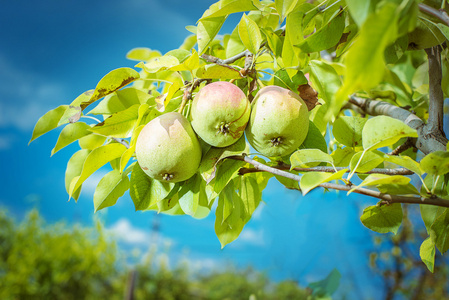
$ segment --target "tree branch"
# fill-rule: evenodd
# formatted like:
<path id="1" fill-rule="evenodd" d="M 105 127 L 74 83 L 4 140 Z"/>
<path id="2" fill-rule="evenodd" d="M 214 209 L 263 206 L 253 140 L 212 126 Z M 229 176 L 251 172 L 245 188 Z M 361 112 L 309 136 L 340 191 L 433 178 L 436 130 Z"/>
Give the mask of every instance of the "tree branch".
<path id="1" fill-rule="evenodd" d="M 429 14 L 438 18 L 448 26 L 449 26 L 449 18 L 448 14 L 444 11 L 442 10 L 438 10 L 434 8 L 424 4 L 420 3 L 419 5 L 418 3 L 419 9 L 419 10 L 425 13 Z"/>
<path id="2" fill-rule="evenodd" d="M 366 174 L 375 174 L 398 175 L 411 175 L 415 173 L 407 169 L 403 168 L 388 169 L 384 168 L 375 168 L 370 171 L 363 173 Z M 346 169 L 348 173 L 351 171 L 347 168 L 343 167 L 336 167 L 318 166 L 320 167 L 301 168 L 297 167 L 292 170 L 300 172 L 319 172 L 334 173 Z M 239 171 L 240 176 L 248 173 L 261 172 L 261 170 L 254 168 L 241 168 Z M 280 170 L 290 170 L 291 165 L 285 164 L 281 164 L 283 165 L 272 167 Z"/>
<path id="3" fill-rule="evenodd" d="M 367 99 L 354 96 L 351 96 L 348 102 L 360 108 L 363 112 L 373 116 L 384 115 L 403 121 L 407 125 L 418 131 L 418 137 L 416 141 L 415 146 L 425 154 L 439 150 L 444 151 L 446 150 L 446 145 L 448 141 L 441 133 L 430 133 L 428 132 L 424 122 L 418 117 L 410 112 L 404 109 L 382 101 Z"/>
<path id="4" fill-rule="evenodd" d="M 449 200 L 441 198 L 435 196 L 428 198 L 417 196 L 405 196 L 386 194 L 365 188 L 358 188 L 353 184 L 345 185 L 330 183 L 323 183 L 318 186 L 324 188 L 345 191 L 349 191 L 354 189 L 352 192 L 369 196 L 383 200 L 383 204 L 401 203 L 433 205 L 444 207 L 449 207 Z M 240 156 L 239 155 L 227 157 L 227 159 L 232 159 L 244 161 L 254 166 L 255 169 L 294 180 L 300 182 L 301 176 L 268 166 L 255 160 L 244 154 Z"/>
<path id="5" fill-rule="evenodd" d="M 123 145 L 128 149 L 129 149 L 129 145 L 125 139 L 123 139 L 112 137 L 111 139 Z"/>
<path id="6" fill-rule="evenodd" d="M 207 61 L 213 63 L 215 63 L 221 65 L 225 65 L 233 63 L 239 59 L 253 54 L 248 50 L 246 50 L 234 56 L 227 59 L 223 60 L 211 55 L 206 54 L 202 54 L 201 57 Z"/>
<path id="7" fill-rule="evenodd" d="M 429 67 L 429 114 L 428 121 L 426 127 L 429 134 L 436 133 L 444 136 L 443 123 L 444 113 L 443 109 L 444 105 L 444 97 L 441 85 L 442 81 L 441 52 L 441 48 L 438 46 L 436 46 L 425 50 L 427 54 Z"/>

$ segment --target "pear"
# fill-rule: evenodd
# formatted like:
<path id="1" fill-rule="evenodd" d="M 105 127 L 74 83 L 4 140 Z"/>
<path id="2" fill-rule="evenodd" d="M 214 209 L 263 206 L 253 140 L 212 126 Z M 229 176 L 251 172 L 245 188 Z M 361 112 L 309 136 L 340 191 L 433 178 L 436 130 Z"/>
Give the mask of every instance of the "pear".
<path id="1" fill-rule="evenodd" d="M 240 88 L 233 84 L 225 81 L 221 82 L 219 81 L 207 85 L 200 90 L 195 96 L 192 104 L 191 113 L 191 123 L 194 130 L 198 135 L 202 139 L 208 144 L 215 147 L 226 147 L 236 142 L 243 134 L 249 119 L 250 113 L 250 103 L 246 96 Z"/>
<path id="2" fill-rule="evenodd" d="M 289 155 L 299 147 L 305 139 L 307 135 L 309 126 L 308 110 L 304 101 L 295 93 L 287 89 L 277 86 L 266 86 L 257 93 L 251 105 L 251 114 L 249 122 L 245 132 L 248 141 L 253 148 L 262 154 L 268 157 L 283 156 Z"/>
<path id="3" fill-rule="evenodd" d="M 149 176 L 157 180 L 167 182 L 178 182 L 186 180 L 193 176 L 196 172 L 199 166 L 201 159 L 201 147 L 199 141 L 188 120 L 182 114 L 175 112 L 170 112 L 157 117 L 144 126 L 137 139 L 136 144 L 136 155 L 138 163 L 144 172 Z"/>

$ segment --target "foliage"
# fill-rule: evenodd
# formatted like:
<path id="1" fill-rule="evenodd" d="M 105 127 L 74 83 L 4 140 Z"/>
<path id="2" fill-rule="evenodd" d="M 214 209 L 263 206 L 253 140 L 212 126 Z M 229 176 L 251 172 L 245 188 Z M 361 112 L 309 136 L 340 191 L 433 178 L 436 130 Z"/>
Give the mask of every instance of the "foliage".
<path id="1" fill-rule="evenodd" d="M 232 269 L 217 271 L 207 275 L 193 275 L 187 265 L 179 265 L 171 270 L 165 262 L 150 252 L 143 261 L 131 267 L 127 267 L 124 262 L 125 256 L 119 256 L 115 243 L 108 239 L 107 232 L 98 224 L 95 229 L 77 226 L 69 231 L 63 223 L 47 226 L 36 211 L 31 212 L 21 224 L 16 224 L 3 209 L 0 213 L 0 299 L 123 299 L 124 292 L 130 289 L 129 276 L 133 272 L 137 275 L 132 289 L 135 299 L 193 299 L 247 299 L 252 294 L 257 294 L 259 299 L 305 299 L 310 293 L 292 281 L 271 282 L 262 274 L 249 269 L 243 271 Z"/>
<path id="2" fill-rule="evenodd" d="M 186 214 L 199 218 L 206 216 L 215 202 L 217 206 L 215 230 L 222 247 L 236 239 L 261 201 L 268 179 L 273 177 L 288 188 L 301 190 L 303 195 L 319 187 L 363 194 L 379 199 L 378 205 L 366 208 L 361 218 L 364 225 L 379 233 L 397 232 L 402 220 L 402 203 L 420 204 L 428 235 L 421 254 L 427 266 L 432 270 L 435 248 L 444 254 L 449 248 L 446 229 L 449 224 L 448 165 L 447 141 L 443 129 L 443 98 L 448 96 L 448 50 L 445 44 L 449 34 L 447 16 L 437 9 L 445 7 L 445 1 L 433 1 L 430 7 L 419 0 L 330 0 L 318 1 L 220 0 L 205 11 L 196 26 L 185 27 L 191 33 L 180 47 L 163 55 L 148 48 L 133 49 L 126 55 L 129 59 L 138 61 L 136 68 L 118 68 L 105 75 L 93 90 L 86 91 L 68 105 L 62 105 L 46 114 L 37 122 L 31 141 L 58 126 L 65 126 L 52 153 L 79 139 L 82 150 L 74 153 L 67 166 L 66 187 L 69 196 L 77 201 L 84 181 L 98 169 L 109 163 L 114 171 L 100 182 L 94 197 L 96 210 L 111 206 L 128 190 L 137 210 L 152 210 L 173 215 Z M 159 182 L 146 176 L 135 161 L 135 144 L 141 128 L 150 121 L 167 112 L 177 111 L 189 117 L 192 97 L 207 83 L 228 80 L 242 89 L 250 101 L 262 87 L 269 85 L 281 86 L 299 94 L 307 103 L 311 128 L 303 144 L 290 156 L 264 158 L 250 154 L 249 147 L 243 138 L 229 147 L 218 148 L 202 143 L 202 161 L 196 175 L 185 182 L 173 184 Z M 243 15 L 231 34 L 217 35 L 228 16 L 237 13 Z M 89 120 L 89 126 L 82 125 L 82 120 Z M 101 119 L 92 125 L 92 119 Z"/>

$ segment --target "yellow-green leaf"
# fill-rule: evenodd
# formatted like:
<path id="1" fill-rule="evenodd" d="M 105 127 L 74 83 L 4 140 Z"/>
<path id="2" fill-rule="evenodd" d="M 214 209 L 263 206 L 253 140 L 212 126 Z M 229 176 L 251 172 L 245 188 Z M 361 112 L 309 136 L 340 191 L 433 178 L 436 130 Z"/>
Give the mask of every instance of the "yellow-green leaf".
<path id="1" fill-rule="evenodd" d="M 420 255 L 421 259 L 425 265 L 426 265 L 430 272 L 434 272 L 435 252 L 435 244 L 430 237 L 427 237 L 423 242 L 420 247 Z"/>
<path id="2" fill-rule="evenodd" d="M 333 158 L 328 154 L 318 149 L 302 149 L 293 153 L 290 157 L 291 169 L 298 167 L 304 168 L 317 166 L 319 164 L 323 162 L 328 163 L 332 165 L 333 163 Z"/>
<path id="3" fill-rule="evenodd" d="M 79 177 L 82 171 L 84 163 L 91 151 L 86 149 L 82 149 L 74 153 L 69 160 L 66 168 L 65 177 L 65 186 L 66 190 L 70 195 L 70 184 L 74 179 L 75 177 Z M 76 200 L 78 199 L 81 189 L 81 185 L 77 190 L 72 193 L 72 197 Z"/>
<path id="4" fill-rule="evenodd" d="M 390 205 L 374 206 L 370 206 L 364 209 L 363 213 L 361 217 L 361 222 L 368 228 L 376 232 L 381 233 L 386 233 L 391 232 L 396 234 L 402 222 L 403 215 L 401 203 L 395 203 Z"/>
<path id="5" fill-rule="evenodd" d="M 114 143 L 106 145 L 97 148 L 91 151 L 85 160 L 83 166 L 82 171 L 79 176 L 74 177 L 70 184 L 69 191 L 69 197 L 72 197 L 73 194 L 81 185 L 87 178 L 104 165 L 109 162 L 120 157 L 126 149 L 126 147 L 119 143 Z"/>
<path id="6" fill-rule="evenodd" d="M 129 137 L 130 133 L 131 133 L 138 118 L 138 111 L 141 104 L 136 104 L 123 111 L 114 114 L 102 122 L 90 129 L 92 132 L 106 136 L 114 137 L 119 138 L 124 138 Z"/>
<path id="7" fill-rule="evenodd" d="M 179 61 L 175 56 L 169 55 L 164 55 L 164 56 L 152 58 L 151 60 L 146 63 L 141 62 L 135 66 L 141 68 L 145 71 L 149 73 L 155 73 L 161 71 L 170 69 L 172 67 L 179 65 Z"/>
<path id="8" fill-rule="evenodd" d="M 258 26 L 255 21 L 254 21 L 245 14 L 244 13 L 238 25 L 238 30 L 240 38 L 244 45 L 251 53 L 256 54 L 259 50 L 262 40 L 262 36 Z"/>
<path id="9" fill-rule="evenodd" d="M 220 65 L 214 64 L 209 64 L 204 66 L 197 69 L 195 75 L 195 76 L 199 78 L 210 79 L 219 79 L 223 80 L 230 79 L 238 79 L 243 78 L 239 72 L 239 71 L 229 66 Z"/>
<path id="10" fill-rule="evenodd" d="M 302 176 L 300 182 L 300 187 L 304 196 L 305 195 L 310 191 L 315 188 L 319 186 L 320 184 L 334 180 L 341 179 L 343 176 L 347 171 L 348 170 L 344 169 L 334 173 L 314 172 L 308 172 L 303 175 Z"/>
<path id="11" fill-rule="evenodd" d="M 161 56 L 161 53 L 158 51 L 152 50 L 148 48 L 142 47 L 138 48 L 135 48 L 131 50 L 126 54 L 126 58 L 131 60 L 142 61 L 147 61 L 154 57 Z"/>
<path id="12" fill-rule="evenodd" d="M 59 122 L 64 113 L 68 108 L 70 106 L 66 105 L 62 105 L 52 110 L 51 110 L 42 116 L 37 122 L 34 128 L 31 139 L 29 143 L 30 143 L 35 139 L 44 134 L 59 126 Z"/>
<path id="13" fill-rule="evenodd" d="M 221 17 L 216 17 L 204 19 L 200 19 L 198 23 L 197 30 L 198 54 L 201 55 L 206 51 L 209 45 L 213 40 L 218 33 L 220 29 L 227 17 L 228 16 L 219 16 Z"/>
<path id="14" fill-rule="evenodd" d="M 109 207 L 115 205 L 117 201 L 129 188 L 129 180 L 128 176 L 120 174 L 119 170 L 113 170 L 106 174 L 100 181 L 95 190 L 93 198 L 95 212 L 104 208 Z"/>
<path id="15" fill-rule="evenodd" d="M 76 123 L 68 124 L 61 132 L 59 136 L 56 144 L 54 148 L 52 149 L 51 154 L 52 155 L 59 151 L 61 149 L 74 142 L 80 138 L 89 134 L 91 134 L 89 130 L 91 127 L 85 123 L 79 122 Z"/>

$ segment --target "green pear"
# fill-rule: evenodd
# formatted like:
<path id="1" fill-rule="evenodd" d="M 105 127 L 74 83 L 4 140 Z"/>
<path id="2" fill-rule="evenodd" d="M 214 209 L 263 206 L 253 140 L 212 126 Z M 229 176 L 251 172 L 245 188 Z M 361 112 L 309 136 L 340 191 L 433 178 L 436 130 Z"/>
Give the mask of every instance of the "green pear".
<path id="1" fill-rule="evenodd" d="M 308 110 L 306 105 L 299 95 L 287 89 L 277 86 L 266 86 L 257 93 L 251 105 L 251 114 L 249 122 L 245 132 L 248 141 L 255 150 L 268 157 L 282 156 L 289 155 L 299 147 L 305 139 L 307 135 L 309 126 Z"/>
<path id="2" fill-rule="evenodd" d="M 201 159 L 201 147 L 199 141 L 188 120 L 182 114 L 175 112 L 170 112 L 157 117 L 144 126 L 137 139 L 136 144 L 136 155 L 138 163 L 144 172 L 149 176 L 159 181 L 172 182 L 178 182 L 186 180 L 193 176 L 196 172 L 199 166 Z"/>
<path id="3" fill-rule="evenodd" d="M 210 145 L 216 147 L 226 147 L 236 142 L 243 134 L 249 119 L 250 113 L 250 103 L 243 91 L 235 85 L 228 82 L 223 81 L 209 84 L 202 88 L 195 96 L 192 104 L 191 113 L 191 122 L 193 128 L 200 138 Z"/>

